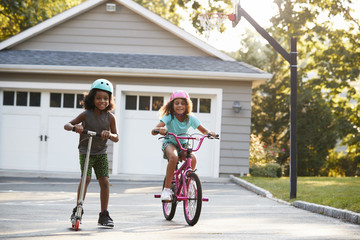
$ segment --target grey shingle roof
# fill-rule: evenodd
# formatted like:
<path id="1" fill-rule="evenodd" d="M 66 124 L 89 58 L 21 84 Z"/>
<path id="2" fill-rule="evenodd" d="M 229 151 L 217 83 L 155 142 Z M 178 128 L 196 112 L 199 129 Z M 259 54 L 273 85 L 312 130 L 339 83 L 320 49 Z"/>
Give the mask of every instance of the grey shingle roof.
<path id="1" fill-rule="evenodd" d="M 180 71 L 193 71 L 216 72 L 223 72 L 264 74 L 266 73 L 245 63 L 233 61 L 224 61 L 213 57 L 191 56 L 152 55 L 132 54 L 107 53 L 85 52 L 48 51 L 23 50 L 4 50 L 0 52 L 0 64 L 23 65 L 73 66 L 94 67 L 126 68 L 141 69 L 173 70 Z"/>

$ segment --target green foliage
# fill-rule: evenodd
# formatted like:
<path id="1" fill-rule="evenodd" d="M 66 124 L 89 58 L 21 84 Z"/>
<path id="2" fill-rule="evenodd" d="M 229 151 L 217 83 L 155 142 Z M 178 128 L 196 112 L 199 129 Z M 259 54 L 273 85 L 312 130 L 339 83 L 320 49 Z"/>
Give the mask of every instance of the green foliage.
<path id="1" fill-rule="evenodd" d="M 322 175 L 333 177 L 346 176 L 360 176 L 360 157 L 358 154 L 350 153 L 346 154 L 337 152 L 336 151 L 332 151 L 328 158 L 327 162 L 326 163 L 325 169 L 323 169 Z"/>
<path id="2" fill-rule="evenodd" d="M 309 88 L 302 89 L 301 94 L 298 98 L 300 108 L 297 115 L 298 119 L 297 126 L 297 132 L 298 158 L 297 157 L 298 164 L 298 175 L 303 176 L 315 176 L 319 175 L 322 168 L 325 165 L 327 157 L 331 149 L 335 147 L 338 137 L 335 118 L 332 113 L 328 102 L 325 101 L 320 91 Z"/>
<path id="3" fill-rule="evenodd" d="M 0 25 L 1 29 L 0 36 L 0 42 L 16 34 L 29 28 L 54 16 L 61 12 L 70 8 L 86 0 L 0 0 Z"/>
<path id="4" fill-rule="evenodd" d="M 350 0 L 339 1 L 321 0 L 310 1 L 306 0 L 295 1 L 287 0 L 283 1 L 273 0 L 280 13 L 271 19 L 273 26 L 266 30 L 289 52 L 289 37 L 298 37 L 298 82 L 297 125 L 298 175 L 315 175 L 320 174 L 326 163 L 330 152 L 335 146 L 336 140 L 343 139 L 343 143 L 349 147 L 349 151 L 357 152 L 360 147 L 360 108 L 358 104 L 350 104 L 359 101 L 359 94 L 352 86 L 352 82 L 359 79 L 360 69 L 358 65 L 360 54 L 360 41 L 359 20 L 351 16 Z M 253 91 L 252 122 L 252 134 L 258 136 L 265 145 L 278 146 L 286 151 L 283 155 L 278 157 L 276 161 L 286 168 L 289 158 L 289 105 L 290 95 L 288 63 L 281 58 L 279 54 L 268 45 L 259 46 L 256 41 L 251 41 L 256 37 L 248 35 L 242 41 L 248 47 L 240 49 L 235 55 L 239 59 L 274 74 L 272 79 Z M 340 16 L 344 19 L 343 29 L 335 28 Z M 345 93 L 345 97 L 339 96 Z"/>
<path id="5" fill-rule="evenodd" d="M 276 178 L 248 177 L 240 177 L 249 182 L 267 190 L 273 194 L 277 198 L 290 202 L 298 200 L 324 205 L 341 209 L 345 209 L 359 213 L 360 213 L 360 178 L 354 177 L 297 177 L 297 198 L 289 200 L 289 178 L 286 177 Z"/>
<path id="6" fill-rule="evenodd" d="M 171 22 L 176 25 L 180 24 L 179 23 L 183 18 L 181 14 L 177 14 L 178 11 L 183 8 L 183 4 L 182 1 L 157 0 L 135 0 L 133 1 L 141 5 L 146 8 Z"/>
<path id="7" fill-rule="evenodd" d="M 250 153 L 249 162 L 251 166 L 253 165 L 262 166 L 268 163 L 273 163 L 277 162 L 280 155 L 284 152 L 285 152 L 285 149 L 280 149 L 276 146 L 268 146 L 263 144 L 260 140 L 260 138 L 252 134 L 251 136 L 250 145 Z"/>
<path id="8" fill-rule="evenodd" d="M 276 163 L 268 163 L 266 164 L 261 166 L 255 165 L 250 166 L 249 170 L 251 175 L 251 176 L 256 177 L 281 177 L 282 175 L 282 169 L 280 165 Z"/>

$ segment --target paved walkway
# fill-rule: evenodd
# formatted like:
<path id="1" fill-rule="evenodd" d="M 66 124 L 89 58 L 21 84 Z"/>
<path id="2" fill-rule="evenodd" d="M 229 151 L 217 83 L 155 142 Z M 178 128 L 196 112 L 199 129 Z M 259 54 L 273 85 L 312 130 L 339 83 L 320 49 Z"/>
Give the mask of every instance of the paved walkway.
<path id="1" fill-rule="evenodd" d="M 260 196 L 249 191 L 228 180 L 214 181 L 203 181 L 204 196 L 209 197 L 210 202 L 204 202 L 201 217 L 198 223 L 193 228 L 187 225 L 183 215 L 182 204 L 178 205 L 174 221 L 166 221 L 163 217 L 159 200 L 153 198 L 153 194 L 159 194 L 162 184 L 162 180 L 132 180 L 112 179 L 109 211 L 115 222 L 115 229 L 105 229 L 97 226 L 97 222 L 99 206 L 99 187 L 94 179 L 90 185 L 87 197 L 85 201 L 85 213 L 83 221 L 78 232 L 71 231 L 69 219 L 70 213 L 75 203 L 75 191 L 79 179 L 68 178 L 28 177 L 2 177 L 0 172 L 0 239 L 131 239 L 243 239 L 252 240 L 263 239 L 336 240 L 342 239 L 347 240 L 360 239 L 360 226 L 344 222 L 340 220 L 309 212 Z"/>

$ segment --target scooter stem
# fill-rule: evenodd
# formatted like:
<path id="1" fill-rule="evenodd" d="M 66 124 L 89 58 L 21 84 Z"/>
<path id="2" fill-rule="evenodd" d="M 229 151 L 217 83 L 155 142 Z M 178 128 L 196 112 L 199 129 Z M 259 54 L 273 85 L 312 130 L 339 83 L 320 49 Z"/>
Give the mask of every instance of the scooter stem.
<path id="1" fill-rule="evenodd" d="M 82 205 L 84 198 L 85 187 L 87 175 L 89 162 L 90 153 L 92 142 L 93 135 L 92 137 L 90 134 L 89 139 L 88 145 L 87 148 L 87 152 L 84 167 L 83 171 L 83 175 L 81 181 L 80 196 L 79 194 L 78 204 L 80 204 Z"/>

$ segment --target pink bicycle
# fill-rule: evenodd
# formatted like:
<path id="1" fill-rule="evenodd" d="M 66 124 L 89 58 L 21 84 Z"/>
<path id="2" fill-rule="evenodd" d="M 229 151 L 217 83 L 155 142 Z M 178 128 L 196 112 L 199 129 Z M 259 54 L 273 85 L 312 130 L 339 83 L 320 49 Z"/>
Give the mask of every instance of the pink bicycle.
<path id="1" fill-rule="evenodd" d="M 172 200 L 167 202 L 162 200 L 162 207 L 164 216 L 166 220 L 172 220 L 175 214 L 177 203 L 181 201 L 183 202 L 184 215 L 187 223 L 191 226 L 195 225 L 198 221 L 200 216 L 202 205 L 202 201 L 208 201 L 208 198 L 202 198 L 202 188 L 200 178 L 195 172 L 196 170 L 191 170 L 191 153 L 199 150 L 205 138 L 214 139 L 211 135 L 206 135 L 194 134 L 187 136 L 178 136 L 175 134 L 169 132 L 163 137 L 158 139 L 174 137 L 178 145 L 186 154 L 186 158 L 183 164 L 174 171 L 174 176 L 171 184 L 171 188 L 173 192 Z M 181 144 L 179 139 L 183 139 L 187 140 L 186 149 Z M 193 149 L 195 140 L 200 141 L 195 149 Z M 155 195 L 154 198 L 160 198 L 162 195 Z M 219 139 L 218 134 L 215 139 Z M 182 161 L 180 158 L 178 164 Z"/>

